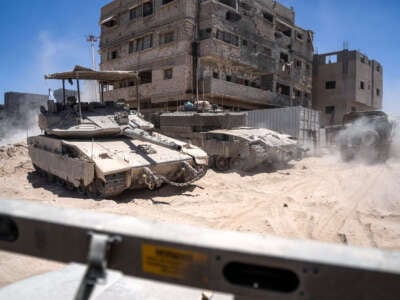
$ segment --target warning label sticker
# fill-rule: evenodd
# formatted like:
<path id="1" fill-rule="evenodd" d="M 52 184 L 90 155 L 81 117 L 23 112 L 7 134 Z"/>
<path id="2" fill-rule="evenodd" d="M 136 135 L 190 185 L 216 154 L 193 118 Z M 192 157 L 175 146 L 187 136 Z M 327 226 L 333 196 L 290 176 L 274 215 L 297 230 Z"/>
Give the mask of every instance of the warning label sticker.
<path id="1" fill-rule="evenodd" d="M 142 268 L 143 272 L 149 273 L 157 275 L 179 279 L 197 277 L 204 272 L 200 271 L 207 265 L 208 256 L 204 254 L 192 251 L 183 250 L 169 247 L 158 246 L 149 244 L 142 244 Z"/>

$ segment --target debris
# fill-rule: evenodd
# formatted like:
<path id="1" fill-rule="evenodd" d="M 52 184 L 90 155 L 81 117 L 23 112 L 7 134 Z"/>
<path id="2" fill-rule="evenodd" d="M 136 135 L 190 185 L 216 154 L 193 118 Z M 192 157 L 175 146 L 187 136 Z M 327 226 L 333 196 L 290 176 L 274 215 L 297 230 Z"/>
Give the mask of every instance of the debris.
<path id="1" fill-rule="evenodd" d="M 201 300 L 211 300 L 213 296 L 213 293 L 208 291 L 204 291 L 206 292 L 202 292 Z"/>
<path id="2" fill-rule="evenodd" d="M 338 235 L 340 239 L 343 244 L 348 244 L 348 242 L 346 234 L 342 233 L 338 233 Z"/>

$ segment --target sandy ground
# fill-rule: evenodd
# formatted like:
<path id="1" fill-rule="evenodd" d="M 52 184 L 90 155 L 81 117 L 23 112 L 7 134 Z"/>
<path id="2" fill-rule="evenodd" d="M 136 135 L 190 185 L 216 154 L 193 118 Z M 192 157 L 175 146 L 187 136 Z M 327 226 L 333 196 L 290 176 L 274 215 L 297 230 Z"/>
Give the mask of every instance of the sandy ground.
<path id="1" fill-rule="evenodd" d="M 359 163 L 344 164 L 333 155 L 317 158 L 309 158 L 296 162 L 287 169 L 271 173 L 221 174 L 210 170 L 206 176 L 194 185 L 182 190 L 168 186 L 154 192 L 144 191 L 126 193 L 114 200 L 104 200 L 82 199 L 76 194 L 46 181 L 34 172 L 24 144 L 17 145 L 10 148 L 0 148 L 0 198 L 29 199 L 33 201 L 53 205 L 93 210 L 176 223 L 182 223 L 216 228 L 275 235 L 292 238 L 310 239 L 323 241 L 400 250 L 400 161 L 391 160 L 385 164 L 367 165 Z M 0 252 L 0 286 L 37 274 L 60 268 L 61 264 Z"/>

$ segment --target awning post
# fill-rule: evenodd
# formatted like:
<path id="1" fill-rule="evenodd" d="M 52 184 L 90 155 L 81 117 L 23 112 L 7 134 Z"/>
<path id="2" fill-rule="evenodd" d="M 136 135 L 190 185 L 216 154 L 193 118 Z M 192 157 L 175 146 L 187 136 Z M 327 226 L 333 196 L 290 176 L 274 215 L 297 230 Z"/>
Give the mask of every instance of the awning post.
<path id="1" fill-rule="evenodd" d="M 65 88 L 65 79 L 63 79 L 62 82 L 63 96 L 63 103 L 64 107 L 66 105 L 66 101 Z"/>
<path id="2" fill-rule="evenodd" d="M 81 102 L 80 90 L 80 86 L 79 79 L 76 80 L 77 84 L 78 98 L 78 107 L 80 120 L 82 121 L 82 117 Z"/>

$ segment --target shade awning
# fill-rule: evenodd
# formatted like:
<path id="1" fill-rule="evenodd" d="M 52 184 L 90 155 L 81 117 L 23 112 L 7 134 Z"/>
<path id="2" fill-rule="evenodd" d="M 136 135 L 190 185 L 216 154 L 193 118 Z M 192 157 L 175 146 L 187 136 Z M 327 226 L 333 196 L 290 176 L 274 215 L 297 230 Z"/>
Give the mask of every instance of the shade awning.
<path id="1" fill-rule="evenodd" d="M 92 80 L 105 81 L 109 82 L 125 80 L 132 79 L 138 79 L 138 73 L 134 71 L 96 71 L 92 69 L 80 66 L 76 66 L 72 71 L 51 74 L 45 75 L 45 79 L 69 80 L 69 79 Z"/>
<path id="2" fill-rule="evenodd" d="M 116 18 L 116 16 L 114 15 L 109 17 L 108 17 L 104 19 L 101 21 L 100 20 L 100 25 L 102 25 L 112 20 L 115 20 Z"/>

